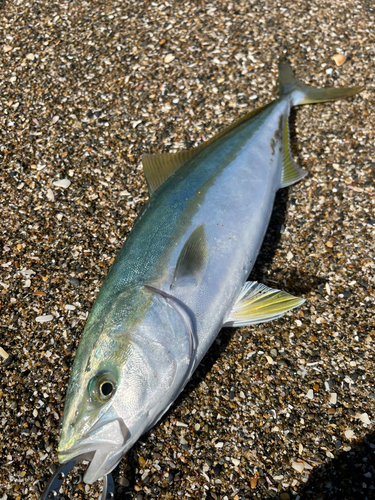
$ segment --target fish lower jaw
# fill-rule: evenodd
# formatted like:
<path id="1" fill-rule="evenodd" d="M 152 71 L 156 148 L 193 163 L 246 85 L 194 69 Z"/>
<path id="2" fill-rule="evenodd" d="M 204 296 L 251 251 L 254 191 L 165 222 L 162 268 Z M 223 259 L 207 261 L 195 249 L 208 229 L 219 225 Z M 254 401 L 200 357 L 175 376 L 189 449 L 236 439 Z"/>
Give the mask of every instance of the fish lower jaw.
<path id="1" fill-rule="evenodd" d="M 68 441 L 60 443 L 58 453 L 58 459 L 60 463 L 65 463 L 79 456 L 84 455 L 90 458 L 81 458 L 91 461 L 84 477 L 86 483 L 90 484 L 107 474 L 113 470 L 126 452 L 133 443 L 131 434 L 122 419 L 114 418 L 114 419 L 93 427 L 90 430 L 84 437 L 72 444 L 72 438 Z"/>
<path id="2" fill-rule="evenodd" d="M 63 464 L 81 455 L 87 456 L 88 457 L 81 460 L 91 460 L 96 450 L 92 446 L 91 448 L 87 446 L 80 445 L 78 446 L 73 446 L 64 450 L 58 449 L 58 459 L 59 463 Z"/>

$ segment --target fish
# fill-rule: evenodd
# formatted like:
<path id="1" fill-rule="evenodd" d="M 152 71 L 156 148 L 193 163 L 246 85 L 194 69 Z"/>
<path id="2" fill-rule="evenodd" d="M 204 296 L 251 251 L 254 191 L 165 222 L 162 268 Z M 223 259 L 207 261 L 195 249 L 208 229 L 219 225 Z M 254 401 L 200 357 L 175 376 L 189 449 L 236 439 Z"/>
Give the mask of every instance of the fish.
<path id="1" fill-rule="evenodd" d="M 289 114 L 293 106 L 327 101 L 356 94 L 362 87 L 316 89 L 296 79 L 288 62 L 282 60 L 279 64 L 279 97 L 265 106 L 250 112 L 207 141 L 192 149 L 173 154 L 143 155 L 142 161 L 149 192 L 149 199 L 117 256 L 99 292 L 86 324 L 75 358 L 66 397 L 58 454 L 59 462 L 63 464 L 85 453 L 93 454 L 83 480 L 89 484 L 110 473 L 137 440 L 159 420 L 181 392 L 223 326 L 238 327 L 259 324 L 279 317 L 302 304 L 304 299 L 259 283 L 246 281 L 253 267 L 267 229 L 277 191 L 302 179 L 307 173 L 292 159 L 289 135 Z"/>

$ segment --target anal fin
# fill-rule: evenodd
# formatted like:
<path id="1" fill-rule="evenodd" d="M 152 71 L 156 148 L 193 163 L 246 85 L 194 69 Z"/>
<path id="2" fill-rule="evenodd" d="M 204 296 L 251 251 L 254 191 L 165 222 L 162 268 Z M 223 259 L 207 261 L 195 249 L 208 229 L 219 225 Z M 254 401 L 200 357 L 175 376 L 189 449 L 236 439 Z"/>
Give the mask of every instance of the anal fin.
<path id="1" fill-rule="evenodd" d="M 255 282 L 246 282 L 241 291 L 230 313 L 223 326 L 235 326 L 233 327 L 253 325 L 269 321 L 281 317 L 288 311 L 301 305 L 305 300 L 301 298 L 295 297 L 283 291 L 272 289 L 262 284 Z"/>

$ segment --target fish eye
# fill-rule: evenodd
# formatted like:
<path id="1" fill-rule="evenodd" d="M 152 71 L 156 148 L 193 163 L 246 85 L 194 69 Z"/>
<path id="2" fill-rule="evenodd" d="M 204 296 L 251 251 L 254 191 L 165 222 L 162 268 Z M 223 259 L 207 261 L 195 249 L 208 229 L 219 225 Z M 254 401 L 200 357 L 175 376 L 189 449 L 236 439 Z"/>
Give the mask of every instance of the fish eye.
<path id="1" fill-rule="evenodd" d="M 102 383 L 100 387 L 100 393 L 105 397 L 109 397 L 112 393 L 114 389 L 114 386 L 111 381 L 106 381 Z"/>
<path id="2" fill-rule="evenodd" d="M 92 378 L 89 384 L 89 392 L 92 397 L 99 402 L 103 403 L 107 401 L 111 398 L 115 391 L 116 387 L 116 382 L 112 374 L 107 372 L 102 372 Z"/>

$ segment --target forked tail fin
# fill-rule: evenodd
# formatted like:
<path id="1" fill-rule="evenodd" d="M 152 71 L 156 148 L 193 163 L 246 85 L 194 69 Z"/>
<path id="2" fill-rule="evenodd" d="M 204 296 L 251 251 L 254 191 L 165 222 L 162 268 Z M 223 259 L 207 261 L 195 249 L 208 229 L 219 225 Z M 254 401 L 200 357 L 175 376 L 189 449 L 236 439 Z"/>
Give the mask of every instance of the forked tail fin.
<path id="1" fill-rule="evenodd" d="M 336 88 L 324 88 L 320 89 L 307 85 L 295 78 L 289 63 L 285 59 L 279 63 L 279 87 L 281 96 L 288 94 L 292 94 L 293 105 L 323 102 L 353 95 L 359 92 L 364 88 L 360 86 Z"/>

